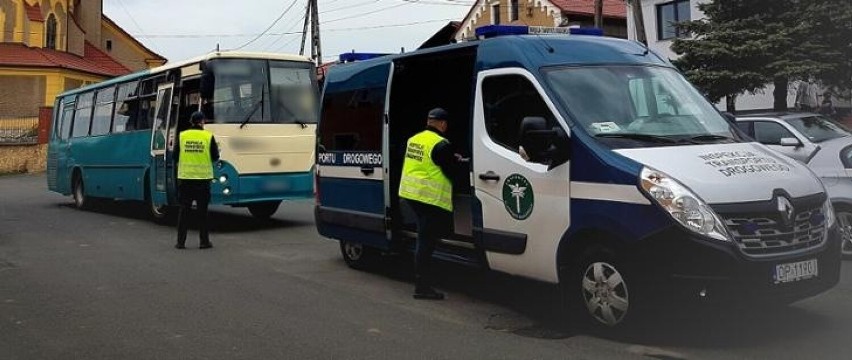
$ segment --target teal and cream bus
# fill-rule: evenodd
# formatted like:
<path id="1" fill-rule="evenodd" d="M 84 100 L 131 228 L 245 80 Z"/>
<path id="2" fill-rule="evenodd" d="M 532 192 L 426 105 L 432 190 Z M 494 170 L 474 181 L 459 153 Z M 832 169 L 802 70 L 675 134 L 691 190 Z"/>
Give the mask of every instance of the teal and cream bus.
<path id="1" fill-rule="evenodd" d="M 308 58 L 290 55 L 235 52 L 216 52 L 195 59 L 135 73 L 60 94 L 56 99 L 48 152 L 48 185 L 50 190 L 73 197 L 75 206 L 81 208 L 89 206 L 91 198 L 124 199 L 146 201 L 155 220 L 165 218 L 170 206 L 177 205 L 175 168 L 172 157 L 175 135 L 187 127 L 190 114 L 201 109 L 209 119 L 205 128 L 215 135 L 221 154 L 221 161 L 216 164 L 211 203 L 247 208 L 256 217 L 267 218 L 273 215 L 283 200 L 306 199 L 313 197 L 312 169 L 314 160 L 317 99 L 316 70 Z"/>

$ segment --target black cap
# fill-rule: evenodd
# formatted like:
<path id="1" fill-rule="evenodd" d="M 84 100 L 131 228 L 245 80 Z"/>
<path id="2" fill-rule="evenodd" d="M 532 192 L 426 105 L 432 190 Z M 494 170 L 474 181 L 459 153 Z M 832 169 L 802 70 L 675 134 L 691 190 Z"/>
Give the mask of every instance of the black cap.
<path id="1" fill-rule="evenodd" d="M 449 121 L 449 113 L 445 110 L 442 108 L 435 108 L 431 110 L 430 110 L 428 114 L 428 119 L 433 120 L 438 120 Z"/>
<path id="2" fill-rule="evenodd" d="M 193 112 L 190 118 L 191 123 L 196 124 L 200 123 L 201 122 L 205 119 L 205 115 L 200 111 Z"/>

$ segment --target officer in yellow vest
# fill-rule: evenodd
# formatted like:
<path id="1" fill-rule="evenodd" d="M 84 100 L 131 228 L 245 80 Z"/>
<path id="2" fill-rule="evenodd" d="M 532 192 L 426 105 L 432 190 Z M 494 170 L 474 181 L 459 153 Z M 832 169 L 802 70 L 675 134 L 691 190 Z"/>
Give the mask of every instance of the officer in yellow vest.
<path id="1" fill-rule="evenodd" d="M 212 133 L 203 129 L 205 118 L 203 112 L 194 112 L 190 117 L 191 128 L 181 132 L 176 142 L 176 147 L 173 152 L 178 171 L 178 194 L 180 205 L 178 224 L 178 236 L 175 248 L 184 250 L 187 233 L 188 215 L 194 201 L 199 214 L 200 249 L 212 248 L 209 238 L 207 215 L 207 210 L 210 199 L 210 183 L 214 177 L 213 163 L 219 160 L 219 153 L 217 145 Z"/>
<path id="2" fill-rule="evenodd" d="M 399 191 L 399 196 L 410 205 L 417 217 L 418 232 L 415 255 L 415 285 L 414 299 L 442 300 L 445 294 L 433 290 L 430 270 L 431 257 L 438 239 L 451 231 L 453 220 L 452 185 L 451 178 L 457 166 L 459 156 L 454 154 L 448 141 L 444 136 L 448 128 L 448 114 L 444 109 L 436 108 L 428 113 L 427 125 L 426 129 L 410 138 L 407 143 Z"/>

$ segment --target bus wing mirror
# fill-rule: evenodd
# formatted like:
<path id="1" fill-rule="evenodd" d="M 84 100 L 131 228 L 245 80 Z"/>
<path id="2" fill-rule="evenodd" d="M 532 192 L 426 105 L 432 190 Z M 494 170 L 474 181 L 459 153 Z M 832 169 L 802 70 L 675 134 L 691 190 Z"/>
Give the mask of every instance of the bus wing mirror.
<path id="1" fill-rule="evenodd" d="M 548 165 L 551 159 L 551 154 L 555 139 L 558 131 L 548 128 L 546 119 L 542 117 L 524 117 L 521 123 L 520 132 L 520 140 L 521 152 L 528 161 Z"/>
<path id="2" fill-rule="evenodd" d="M 200 94 L 202 99 L 208 100 L 212 99 L 215 87 L 215 78 L 211 64 L 207 61 L 202 61 L 199 65 L 202 73 L 200 83 Z"/>

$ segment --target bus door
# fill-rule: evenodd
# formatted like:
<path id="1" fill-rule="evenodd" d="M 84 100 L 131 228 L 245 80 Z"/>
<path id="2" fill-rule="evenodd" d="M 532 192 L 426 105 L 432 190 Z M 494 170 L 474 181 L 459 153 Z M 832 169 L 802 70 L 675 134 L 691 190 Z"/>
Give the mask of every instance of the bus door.
<path id="1" fill-rule="evenodd" d="M 173 97 L 173 84 L 165 84 L 158 87 L 154 123 L 152 127 L 151 146 L 151 188 L 150 190 L 152 203 L 156 205 L 167 205 L 174 197 L 174 188 L 169 178 L 174 176 L 170 172 L 171 168 L 167 154 L 167 150 L 173 147 L 168 146 L 170 141 L 173 142 L 174 134 L 169 134 L 172 127 L 170 123 L 172 107 L 171 105 Z"/>
<path id="2" fill-rule="evenodd" d="M 74 96 L 60 99 L 56 103 L 54 110 L 54 120 L 49 137 L 47 164 L 47 174 L 48 186 L 50 190 L 65 194 L 70 193 L 70 169 L 68 165 L 68 161 L 70 152 L 70 144 L 69 140 L 71 123 L 73 119 L 74 109 Z"/>

